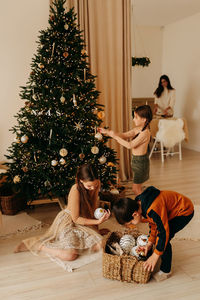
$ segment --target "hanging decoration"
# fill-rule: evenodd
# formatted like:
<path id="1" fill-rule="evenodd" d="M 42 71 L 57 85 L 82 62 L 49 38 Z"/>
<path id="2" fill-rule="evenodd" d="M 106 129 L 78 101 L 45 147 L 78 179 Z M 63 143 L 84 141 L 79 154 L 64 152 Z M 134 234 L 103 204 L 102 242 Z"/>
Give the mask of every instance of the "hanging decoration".
<path id="1" fill-rule="evenodd" d="M 149 58 L 147 57 L 132 57 L 132 66 L 139 66 L 148 67 L 148 66 L 151 62 Z"/>

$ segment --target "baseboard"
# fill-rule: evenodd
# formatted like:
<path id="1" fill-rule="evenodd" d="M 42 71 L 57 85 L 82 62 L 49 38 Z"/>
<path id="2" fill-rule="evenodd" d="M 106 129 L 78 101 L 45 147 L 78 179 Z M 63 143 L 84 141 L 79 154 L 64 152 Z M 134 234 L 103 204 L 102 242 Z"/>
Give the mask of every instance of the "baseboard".
<path id="1" fill-rule="evenodd" d="M 184 148 L 192 150 L 199 152 L 200 152 L 200 146 L 196 145 L 188 144 L 184 143 L 183 145 L 183 149 Z"/>

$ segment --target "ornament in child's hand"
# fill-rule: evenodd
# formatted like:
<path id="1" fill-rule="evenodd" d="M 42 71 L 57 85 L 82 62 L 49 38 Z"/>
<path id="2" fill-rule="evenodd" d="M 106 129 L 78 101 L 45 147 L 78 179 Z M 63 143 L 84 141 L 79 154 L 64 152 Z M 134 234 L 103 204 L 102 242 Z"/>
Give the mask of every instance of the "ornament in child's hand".
<path id="1" fill-rule="evenodd" d="M 97 219 L 99 219 L 104 215 L 105 211 L 103 208 L 97 208 L 94 212 L 94 217 Z"/>

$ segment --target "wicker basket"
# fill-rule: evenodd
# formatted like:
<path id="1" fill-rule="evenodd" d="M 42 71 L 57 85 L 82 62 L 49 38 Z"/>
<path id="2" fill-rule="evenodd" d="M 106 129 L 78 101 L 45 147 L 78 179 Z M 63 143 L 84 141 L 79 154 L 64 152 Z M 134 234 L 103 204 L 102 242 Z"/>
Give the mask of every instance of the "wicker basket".
<path id="1" fill-rule="evenodd" d="M 143 284 L 148 282 L 151 276 L 151 272 L 143 269 L 144 261 L 140 261 L 135 257 L 131 255 L 126 255 L 124 254 L 120 256 L 111 254 L 110 255 L 108 246 L 114 242 L 119 242 L 120 238 L 125 234 L 132 234 L 136 238 L 141 234 L 137 231 L 134 230 L 126 232 L 113 232 L 109 234 L 105 243 L 103 250 L 103 276 L 110 279 L 131 282 L 133 281 L 139 283 Z"/>
<path id="2" fill-rule="evenodd" d="M 1 210 L 3 214 L 8 215 L 14 215 L 21 210 L 23 210 L 25 207 L 26 206 L 24 198 L 16 194 L 11 194 L 13 195 L 4 196 L 6 195 L 0 195 Z"/>

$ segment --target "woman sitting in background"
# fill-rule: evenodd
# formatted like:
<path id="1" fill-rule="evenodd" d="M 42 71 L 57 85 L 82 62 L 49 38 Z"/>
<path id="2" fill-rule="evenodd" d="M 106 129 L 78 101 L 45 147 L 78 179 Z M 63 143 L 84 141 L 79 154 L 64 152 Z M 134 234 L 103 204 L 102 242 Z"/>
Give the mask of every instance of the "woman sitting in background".
<path id="1" fill-rule="evenodd" d="M 154 91 L 155 98 L 154 114 L 158 116 L 165 117 L 172 117 L 174 113 L 175 95 L 175 90 L 171 85 L 169 78 L 167 75 L 162 75 L 160 78 L 158 88 Z"/>

